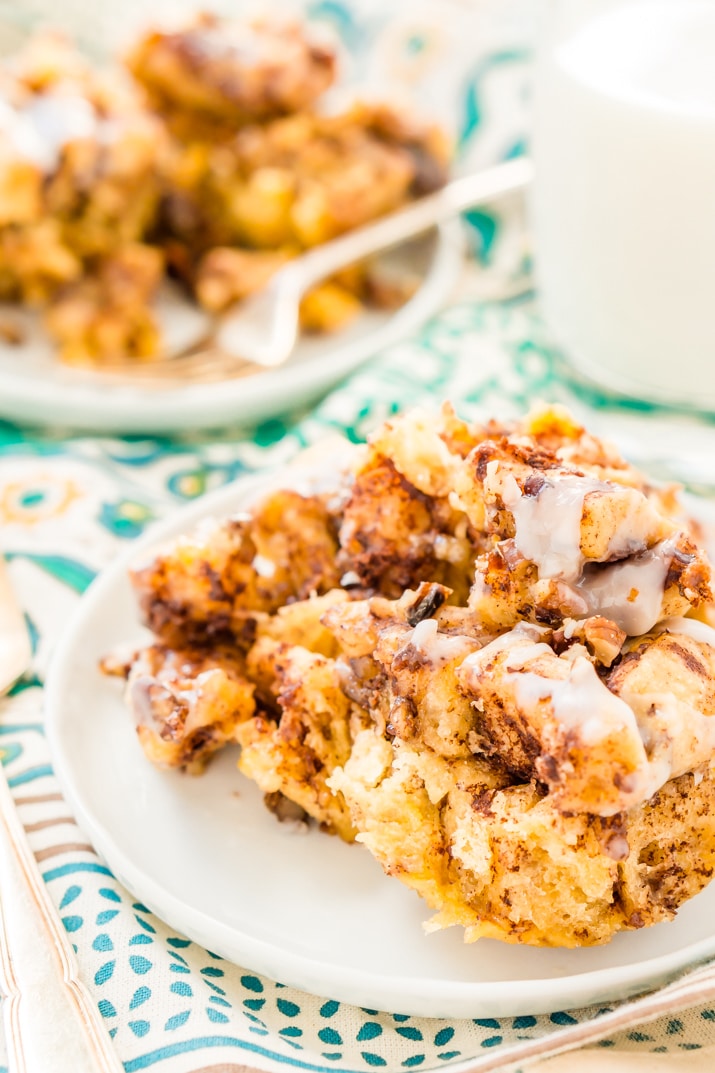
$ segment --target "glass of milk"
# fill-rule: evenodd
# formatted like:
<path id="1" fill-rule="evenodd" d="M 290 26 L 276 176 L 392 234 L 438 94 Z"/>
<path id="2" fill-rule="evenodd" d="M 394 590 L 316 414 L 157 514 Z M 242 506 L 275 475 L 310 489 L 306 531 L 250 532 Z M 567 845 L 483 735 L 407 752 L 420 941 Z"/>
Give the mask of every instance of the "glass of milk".
<path id="1" fill-rule="evenodd" d="M 614 390 L 647 399 L 715 410 L 715 0 L 625 0 L 621 3 L 565 0 L 557 4 L 537 62 L 533 143 L 535 178 L 532 201 L 536 269 L 544 314 L 576 369 Z"/>

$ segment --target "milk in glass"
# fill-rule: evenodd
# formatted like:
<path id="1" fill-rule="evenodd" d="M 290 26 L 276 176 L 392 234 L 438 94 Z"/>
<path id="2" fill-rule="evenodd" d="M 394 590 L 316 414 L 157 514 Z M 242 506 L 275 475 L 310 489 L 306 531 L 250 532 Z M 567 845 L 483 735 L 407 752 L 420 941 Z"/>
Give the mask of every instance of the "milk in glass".
<path id="1" fill-rule="evenodd" d="M 564 4 L 570 13 L 542 49 L 537 66 L 533 142 L 536 173 L 532 202 L 536 265 L 544 312 L 556 335 L 575 365 L 604 384 L 645 397 L 715 408 L 715 0 L 653 0 L 612 5 L 573 23 L 574 4 Z"/>

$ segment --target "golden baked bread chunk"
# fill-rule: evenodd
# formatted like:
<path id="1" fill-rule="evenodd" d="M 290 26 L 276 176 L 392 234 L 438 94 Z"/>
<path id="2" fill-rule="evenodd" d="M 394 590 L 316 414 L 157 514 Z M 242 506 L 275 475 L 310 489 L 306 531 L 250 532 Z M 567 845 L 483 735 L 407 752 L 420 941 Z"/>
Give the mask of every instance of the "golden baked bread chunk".
<path id="1" fill-rule="evenodd" d="M 145 89 L 154 107 L 183 140 L 209 140 L 234 133 L 239 126 L 309 109 L 333 82 L 336 72 L 336 57 L 333 49 L 295 23 L 258 19 L 251 22 L 242 22 L 203 12 L 184 28 L 169 31 L 153 30 L 141 38 L 129 53 L 127 63 L 135 78 Z"/>
<path id="2" fill-rule="evenodd" d="M 243 517 L 180 539 L 133 575 L 144 620 L 162 640 L 149 653 L 165 670 L 175 649 L 185 693 L 205 666 L 182 651 L 203 652 L 209 666 L 224 667 L 236 693 L 234 716 L 226 716 L 227 684 L 217 678 L 216 720 L 205 710 L 192 723 L 225 728 L 210 739 L 240 744 L 239 768 L 262 788 L 277 815 L 312 817 L 326 830 L 365 845 L 388 873 L 418 892 L 434 912 L 427 929 L 461 925 L 469 941 L 485 936 L 536 945 L 579 946 L 606 942 L 617 932 L 664 921 L 709 881 L 715 868 L 715 644 L 710 567 L 697 524 L 689 520 L 673 488 L 658 488 L 559 408 L 544 408 L 513 424 L 468 424 L 446 405 L 436 417 L 415 411 L 385 422 L 355 454 L 330 493 L 273 492 Z M 161 748 L 146 733 L 146 694 L 146 650 L 128 663 L 129 695 L 148 757 L 169 766 L 191 766 L 192 750 Z M 152 718 L 161 724 L 165 695 L 160 688 Z"/>

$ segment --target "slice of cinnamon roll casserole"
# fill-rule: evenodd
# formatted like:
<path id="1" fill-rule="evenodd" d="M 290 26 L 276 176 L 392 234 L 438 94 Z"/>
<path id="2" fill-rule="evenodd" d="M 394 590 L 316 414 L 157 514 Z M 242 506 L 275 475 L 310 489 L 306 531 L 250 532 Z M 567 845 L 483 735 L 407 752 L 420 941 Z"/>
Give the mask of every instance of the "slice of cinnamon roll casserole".
<path id="1" fill-rule="evenodd" d="M 278 816 L 313 818 L 322 829 L 365 845 L 387 872 L 418 892 L 433 911 L 427 930 L 461 924 L 468 941 L 487 936 L 513 942 L 567 947 L 605 943 L 617 932 L 665 921 L 708 883 L 715 867 L 715 641 L 710 570 L 699 525 L 686 515 L 675 488 L 657 487 L 559 408 L 540 409 L 518 423 L 467 424 L 447 404 L 436 417 L 412 411 L 377 429 L 328 493 L 271 492 L 247 513 L 209 525 L 161 550 L 132 575 L 139 608 L 156 641 L 125 661 L 107 660 L 106 669 L 127 678 L 127 697 L 145 753 L 155 763 L 196 772 L 228 741 L 241 745 L 239 769 L 258 784 Z"/>

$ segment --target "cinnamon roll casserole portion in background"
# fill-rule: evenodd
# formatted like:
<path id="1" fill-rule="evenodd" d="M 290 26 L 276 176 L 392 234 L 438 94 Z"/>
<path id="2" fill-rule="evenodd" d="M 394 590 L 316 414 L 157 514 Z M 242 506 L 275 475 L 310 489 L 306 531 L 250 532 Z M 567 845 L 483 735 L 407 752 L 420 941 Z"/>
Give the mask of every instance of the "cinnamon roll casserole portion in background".
<path id="1" fill-rule="evenodd" d="M 268 19 L 246 22 L 204 13 L 174 30 L 148 30 L 119 62 L 93 65 L 59 35 L 40 34 L 0 68 L 0 299 L 37 308 L 62 360 L 75 365 L 101 365 L 124 359 L 150 360 L 164 351 L 155 298 L 167 274 L 204 310 L 215 314 L 265 286 L 272 274 L 293 256 L 363 224 L 445 184 L 450 154 L 446 136 L 435 126 L 385 104 L 359 102 L 327 113 L 321 99 L 338 78 L 337 52 L 308 26 Z M 339 329 L 368 306 L 394 310 L 407 300 L 419 284 L 417 276 L 399 275 L 374 261 L 351 267 L 307 293 L 300 310 L 303 329 L 320 332 Z M 21 332 L 8 322 L 6 341 L 22 343 Z"/>

